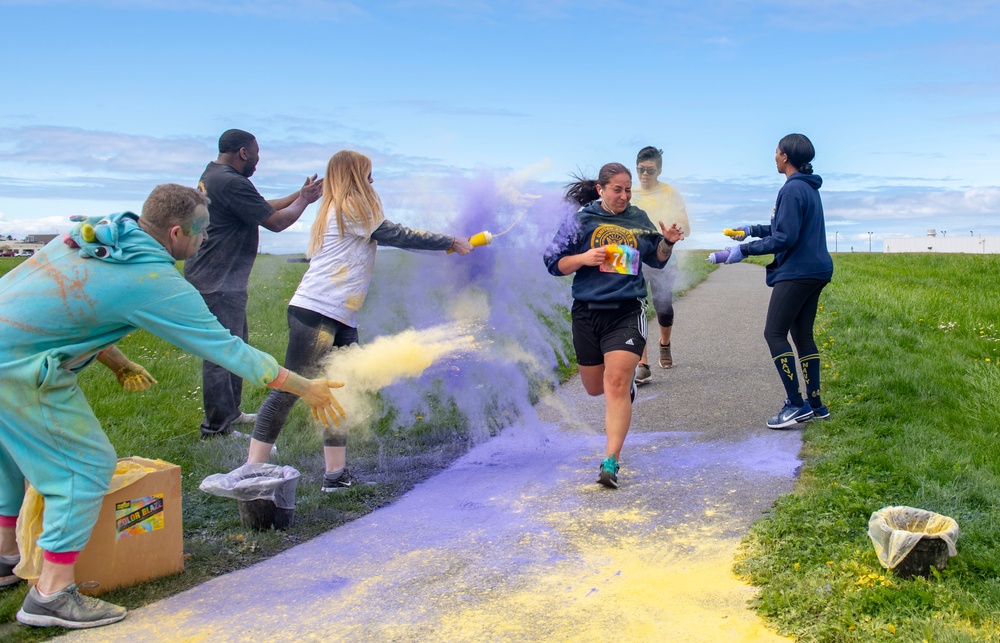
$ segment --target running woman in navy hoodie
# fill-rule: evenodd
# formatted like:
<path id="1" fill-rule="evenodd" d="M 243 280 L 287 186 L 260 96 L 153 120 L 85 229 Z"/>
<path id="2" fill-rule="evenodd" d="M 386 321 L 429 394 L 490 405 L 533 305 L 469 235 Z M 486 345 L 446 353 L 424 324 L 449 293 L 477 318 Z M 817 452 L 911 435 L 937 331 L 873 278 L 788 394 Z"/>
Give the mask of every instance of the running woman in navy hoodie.
<path id="1" fill-rule="evenodd" d="M 737 263 L 747 256 L 773 254 L 775 260 L 766 267 L 766 283 L 773 288 L 767 315 L 764 334 L 773 360 L 786 391 L 787 398 L 781 411 L 767 421 L 768 428 L 779 429 L 816 418 L 827 419 L 831 414 L 820 398 L 820 361 L 813 331 L 820 293 L 833 276 L 833 262 L 827 248 L 823 209 L 819 191 L 823 179 L 813 173 L 811 162 L 816 154 L 810 139 L 801 134 L 789 134 L 779 141 L 775 155 L 777 172 L 786 176 L 786 182 L 779 191 L 770 225 L 737 226 L 734 238 L 759 237 L 757 240 L 729 246 L 726 263 Z M 788 339 L 789 332 L 796 348 L 805 383 L 806 401 L 800 393 L 794 354 Z"/>
<path id="2" fill-rule="evenodd" d="M 654 227 L 646 213 L 630 204 L 632 183 L 630 170 L 620 163 L 609 163 L 602 167 L 596 180 L 579 180 L 566 186 L 566 199 L 583 206 L 564 222 L 543 257 L 549 272 L 557 277 L 573 274 L 572 334 L 581 380 L 588 394 L 592 396 L 606 395 L 606 456 L 600 466 L 598 483 L 617 489 L 620 455 L 631 421 L 635 371 L 645 346 L 646 324 L 645 308 L 646 284 L 641 271 L 641 263 L 662 269 L 670 257 L 674 243 L 685 237 L 676 225 Z"/>

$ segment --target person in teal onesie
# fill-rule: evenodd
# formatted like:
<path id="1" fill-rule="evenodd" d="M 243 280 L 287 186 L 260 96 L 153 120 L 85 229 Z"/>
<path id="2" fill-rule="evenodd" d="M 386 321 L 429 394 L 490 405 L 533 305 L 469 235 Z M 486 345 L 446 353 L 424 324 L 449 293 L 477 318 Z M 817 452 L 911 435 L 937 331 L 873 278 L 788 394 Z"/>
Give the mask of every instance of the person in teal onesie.
<path id="1" fill-rule="evenodd" d="M 38 584 L 30 590 L 17 617 L 20 622 L 38 626 L 93 627 L 124 619 L 125 609 L 77 592 L 73 570 L 78 555 L 88 541 L 116 465 L 116 453 L 77 384 L 77 372 L 96 360 L 113 370 L 124 388 L 139 391 L 157 382 L 143 368 L 128 359 L 114 344 L 139 327 L 201 358 L 220 364 L 249 382 L 302 395 L 323 424 L 338 424 L 344 412 L 330 390 L 344 385 L 324 379 L 307 380 L 279 366 L 273 357 L 250 346 L 220 325 L 196 289 L 174 268 L 175 261 L 192 256 L 203 242 L 208 223 L 207 198 L 195 189 L 169 184 L 156 187 L 143 205 L 141 218 L 129 212 L 82 221 L 61 241 L 57 239 L 0 279 L 0 398 L 5 401 L 0 417 L 0 575 L 9 580 L 18 557 L 14 528 L 27 479 L 44 498 L 43 531 L 37 545 L 45 552 Z"/>

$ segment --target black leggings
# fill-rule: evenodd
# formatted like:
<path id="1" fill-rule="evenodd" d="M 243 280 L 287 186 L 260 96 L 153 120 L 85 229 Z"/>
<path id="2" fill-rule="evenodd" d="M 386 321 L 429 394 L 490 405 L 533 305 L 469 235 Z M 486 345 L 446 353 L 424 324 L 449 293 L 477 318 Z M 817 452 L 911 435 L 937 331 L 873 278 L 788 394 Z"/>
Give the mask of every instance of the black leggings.
<path id="1" fill-rule="evenodd" d="M 358 343 L 358 333 L 356 329 L 316 312 L 294 306 L 289 306 L 287 315 L 289 327 L 289 338 L 284 367 L 305 377 L 314 377 L 318 375 L 324 357 L 334 348 Z M 253 433 L 255 439 L 270 444 L 275 442 L 293 406 L 299 398 L 294 394 L 278 390 L 271 390 L 259 410 Z M 324 446 L 346 446 L 346 434 L 333 432 L 326 428 L 323 435 Z"/>
<path id="2" fill-rule="evenodd" d="M 800 395 L 792 347 L 788 340 L 789 333 L 795 345 L 805 378 L 808 400 L 819 406 L 819 356 L 814 337 L 814 324 L 821 292 L 828 282 L 819 280 L 780 281 L 774 285 L 768 308 L 764 334 L 771 355 L 779 372 L 789 400 L 796 402 Z"/>

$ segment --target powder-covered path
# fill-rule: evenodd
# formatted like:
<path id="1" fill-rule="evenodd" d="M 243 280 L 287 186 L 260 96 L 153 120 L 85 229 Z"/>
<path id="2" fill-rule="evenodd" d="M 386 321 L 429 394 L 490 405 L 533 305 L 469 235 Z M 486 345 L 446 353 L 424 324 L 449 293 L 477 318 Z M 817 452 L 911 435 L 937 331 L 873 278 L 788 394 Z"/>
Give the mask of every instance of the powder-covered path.
<path id="1" fill-rule="evenodd" d="M 171 598 L 134 611 L 121 624 L 69 634 L 77 641 L 434 641 L 780 641 L 745 605 L 755 592 L 730 572 L 741 536 L 776 498 L 792 489 L 801 442 L 799 430 L 769 431 L 763 421 L 778 410 L 784 395 L 761 336 L 769 293 L 760 267 L 740 264 L 723 267 L 676 305 L 673 370 L 654 369 L 654 382 L 639 389 L 632 432 L 625 445 L 619 491 L 606 490 L 594 483 L 604 444 L 602 399 L 587 398 L 575 377 L 538 408 L 542 419 L 513 427 L 470 452 L 442 473 L 416 487 L 397 502 L 255 566 L 216 579 Z"/>

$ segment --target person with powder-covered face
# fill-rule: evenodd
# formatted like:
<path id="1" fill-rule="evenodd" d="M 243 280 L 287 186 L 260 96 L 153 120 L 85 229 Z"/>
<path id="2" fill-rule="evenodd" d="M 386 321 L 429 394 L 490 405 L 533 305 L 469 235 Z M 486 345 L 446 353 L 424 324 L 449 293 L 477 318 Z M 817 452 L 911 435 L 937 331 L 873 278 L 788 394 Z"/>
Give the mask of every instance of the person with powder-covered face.
<path id="1" fill-rule="evenodd" d="M 598 484 L 617 489 L 621 451 L 630 425 L 635 394 L 635 372 L 646 343 L 645 299 L 647 285 L 642 273 L 642 263 L 661 269 L 671 256 L 673 245 L 685 237 L 675 223 L 668 228 L 660 221 L 658 232 L 645 212 L 630 204 L 632 183 L 630 170 L 620 163 L 609 163 L 602 167 L 596 180 L 581 179 L 567 185 L 566 198 L 583 206 L 564 222 L 543 257 L 550 274 L 557 276 L 573 275 L 572 335 L 581 379 L 587 393 L 593 396 L 604 395 L 606 402 L 605 432 L 607 437 L 606 456 L 599 466 Z"/>
<path id="2" fill-rule="evenodd" d="M 285 360 L 286 367 L 316 373 L 321 368 L 324 357 L 335 348 L 358 343 L 357 315 L 365 299 L 372 277 L 376 252 L 379 245 L 418 250 L 456 251 L 459 255 L 468 255 L 474 248 L 465 238 L 410 229 L 386 219 L 379 196 L 373 188 L 371 159 L 356 151 L 342 150 L 330 157 L 323 182 L 323 192 L 307 251 L 310 264 L 288 306 L 289 339 Z M 259 410 L 248 454 L 248 463 L 262 463 L 266 461 L 291 409 L 298 398 L 294 395 L 276 391 L 268 395 Z M 351 487 L 355 481 L 346 465 L 346 432 L 325 430 L 323 435 L 325 472 L 321 491 L 331 492 Z"/>
<path id="3" fill-rule="evenodd" d="M 305 398 L 319 421 L 337 424 L 345 413 L 330 391 L 344 384 L 323 379 L 308 380 L 279 366 L 275 359 L 233 336 L 214 316 L 197 290 L 174 268 L 175 262 L 191 257 L 205 241 L 209 218 L 206 195 L 189 187 L 169 184 L 156 187 L 144 203 L 140 217 L 128 211 L 81 222 L 63 240 L 55 240 L 0 279 L 0 298 L 4 303 L 0 326 L 0 397 L 8 402 L 0 416 L 0 587 L 19 583 L 20 550 L 16 541 L 16 523 L 27 480 L 44 499 L 43 528 L 36 545 L 43 551 L 40 574 L 15 617 L 23 624 L 42 627 L 91 628 L 123 620 L 125 608 L 79 593 L 75 577 L 76 560 L 89 539 L 116 468 L 116 454 L 77 382 L 77 373 L 96 360 L 113 371 L 123 389 L 141 391 L 157 383 L 143 367 L 129 360 L 114 344 L 139 327 L 204 359 L 211 359 L 254 384 L 288 391 Z"/>
<path id="4" fill-rule="evenodd" d="M 685 236 L 690 236 L 691 230 L 684 200 L 675 188 L 659 180 L 662 169 L 662 150 L 648 145 L 637 153 L 636 170 L 639 176 L 639 186 L 633 193 L 632 203 L 651 216 L 669 223 L 676 223 Z M 655 311 L 659 329 L 659 336 L 657 362 L 662 369 L 673 368 L 671 341 L 674 312 L 672 303 L 674 287 L 678 273 L 678 263 L 675 259 L 661 270 L 650 270 L 647 274 L 653 307 Z M 647 357 L 648 345 L 640 361 L 636 379 L 636 384 L 645 384 L 653 380 Z"/>

